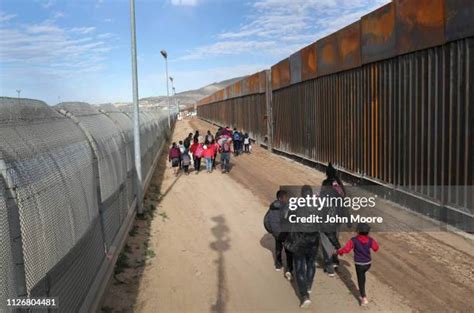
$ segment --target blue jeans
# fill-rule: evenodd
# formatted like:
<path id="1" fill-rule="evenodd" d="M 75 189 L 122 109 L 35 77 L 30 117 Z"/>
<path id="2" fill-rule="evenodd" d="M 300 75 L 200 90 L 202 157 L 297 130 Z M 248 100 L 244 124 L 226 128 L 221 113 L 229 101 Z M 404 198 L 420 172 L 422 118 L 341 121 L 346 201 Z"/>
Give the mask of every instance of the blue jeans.
<path id="1" fill-rule="evenodd" d="M 212 159 L 211 157 L 207 157 L 205 158 L 206 162 L 206 170 L 210 172 L 212 171 Z"/>
<path id="2" fill-rule="evenodd" d="M 228 152 L 224 152 L 222 153 L 221 154 L 221 167 L 222 171 L 228 171 L 229 169 L 230 157 L 230 153 Z"/>
<path id="3" fill-rule="evenodd" d="M 305 254 L 293 254 L 294 265 L 296 280 L 300 294 L 302 298 L 309 296 L 308 290 L 311 290 L 316 269 L 315 262 L 316 261 L 317 249 L 313 252 L 309 252 Z"/>

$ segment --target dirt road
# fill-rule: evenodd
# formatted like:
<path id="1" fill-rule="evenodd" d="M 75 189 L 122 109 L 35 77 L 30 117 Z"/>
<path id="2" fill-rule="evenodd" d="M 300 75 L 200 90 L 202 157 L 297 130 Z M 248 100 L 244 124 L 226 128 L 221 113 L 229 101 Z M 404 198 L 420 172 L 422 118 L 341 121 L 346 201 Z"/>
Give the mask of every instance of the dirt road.
<path id="1" fill-rule="evenodd" d="M 287 159 L 275 155 L 256 147 L 253 154 L 232 159 L 233 169 L 228 175 L 217 172 L 175 177 L 166 162 L 166 155 L 162 158 L 146 198 L 146 207 L 153 209 L 149 216 L 136 222 L 120 260 L 102 308 L 106 312 L 300 312 L 295 286 L 273 269 L 273 240 L 263 229 L 262 218 L 279 185 L 320 184 L 323 178 L 321 173 Z M 441 312 L 452 311 L 465 312 L 474 311 L 474 249 L 471 241 L 452 233 L 392 233 L 375 233 L 382 250 L 374 256 L 374 263 L 368 275 L 367 291 L 371 302 L 367 307 L 358 307 L 355 274 L 350 256 L 344 257 L 338 276 L 329 279 L 318 267 L 311 297 L 313 302 L 310 312 L 401 312 L 420 311 Z M 185 120 L 178 123 L 174 135 L 175 140 L 181 139 L 197 128 L 203 132 L 213 127 L 199 120 Z M 382 209 L 392 213 L 395 219 L 415 221 L 417 217 L 388 203 Z M 350 234 L 343 234 L 343 240 L 348 239 Z"/>

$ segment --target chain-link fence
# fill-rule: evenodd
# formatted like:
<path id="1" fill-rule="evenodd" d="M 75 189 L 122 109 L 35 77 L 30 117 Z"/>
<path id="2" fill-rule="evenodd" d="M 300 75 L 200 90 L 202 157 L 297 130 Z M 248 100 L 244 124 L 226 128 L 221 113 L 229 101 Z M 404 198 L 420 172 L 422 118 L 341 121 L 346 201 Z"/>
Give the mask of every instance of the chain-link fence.
<path id="1" fill-rule="evenodd" d="M 101 278 L 98 270 L 108 262 L 106 258 L 116 246 L 119 230 L 129 218 L 136 192 L 134 182 L 133 124 L 131 112 L 123 112 L 112 106 L 95 107 L 85 103 L 64 103 L 52 108 L 41 101 L 11 98 L 0 98 L 0 298 L 0 311 L 7 310 L 6 299 L 19 296 L 58 297 L 60 311 L 75 312 L 81 307 L 94 281 Z M 150 177 L 154 162 L 169 133 L 166 116 L 157 111 L 140 113 L 143 178 Z"/>

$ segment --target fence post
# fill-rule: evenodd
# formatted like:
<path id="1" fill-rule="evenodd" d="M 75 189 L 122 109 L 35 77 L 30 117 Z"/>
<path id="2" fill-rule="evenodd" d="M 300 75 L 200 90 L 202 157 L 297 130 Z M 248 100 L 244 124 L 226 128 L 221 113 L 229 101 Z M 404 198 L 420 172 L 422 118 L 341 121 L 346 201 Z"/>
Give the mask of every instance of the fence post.
<path id="1" fill-rule="evenodd" d="M 271 70 L 266 70 L 265 73 L 266 79 L 265 90 L 266 112 L 266 116 L 267 116 L 266 120 L 267 126 L 267 142 L 268 150 L 272 152 L 273 146 L 273 125 L 272 102 L 272 91 L 271 74 Z"/>

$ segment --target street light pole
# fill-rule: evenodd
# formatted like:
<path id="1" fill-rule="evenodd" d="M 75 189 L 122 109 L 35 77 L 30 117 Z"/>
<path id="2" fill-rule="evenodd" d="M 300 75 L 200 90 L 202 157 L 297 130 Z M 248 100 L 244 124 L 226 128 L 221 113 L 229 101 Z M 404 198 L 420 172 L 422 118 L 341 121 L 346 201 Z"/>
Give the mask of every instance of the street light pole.
<path id="1" fill-rule="evenodd" d="M 173 98 L 173 102 L 176 104 L 177 108 L 177 114 L 179 114 L 179 106 L 178 101 L 175 96 L 176 96 L 176 91 L 174 85 L 174 78 L 172 77 L 168 78 L 170 79 L 172 86 Z"/>
<path id="2" fill-rule="evenodd" d="M 137 201 L 137 214 L 143 214 L 143 206 L 142 202 L 143 200 L 142 179 L 141 160 L 140 137 L 139 108 L 139 103 L 137 71 L 136 37 L 135 20 L 135 0 L 130 0 L 130 11 L 131 33 L 132 78 L 133 100 L 133 109 L 134 145 L 134 152 L 136 175 Z"/>
<path id="3" fill-rule="evenodd" d="M 173 93 L 174 101 L 176 105 L 177 110 L 177 114 L 179 114 L 179 101 L 176 97 L 176 91 L 174 85 L 173 88 Z"/>
<path id="4" fill-rule="evenodd" d="M 171 82 L 171 88 L 172 86 L 171 91 L 172 101 L 170 102 L 174 103 L 175 102 L 174 91 L 175 90 L 174 87 L 174 78 L 170 76 L 169 79 Z"/>
<path id="5" fill-rule="evenodd" d="M 20 105 L 20 95 L 22 90 L 20 89 L 18 89 L 16 90 L 17 94 L 18 102 Z"/>
<path id="6" fill-rule="evenodd" d="M 168 57 L 166 50 L 161 50 L 160 54 L 161 53 L 165 60 L 166 72 L 166 85 L 167 91 L 168 109 L 168 126 L 170 129 L 171 125 L 170 117 L 171 111 L 170 113 L 171 106 L 169 93 L 168 74 L 168 62 L 167 55 Z"/>

